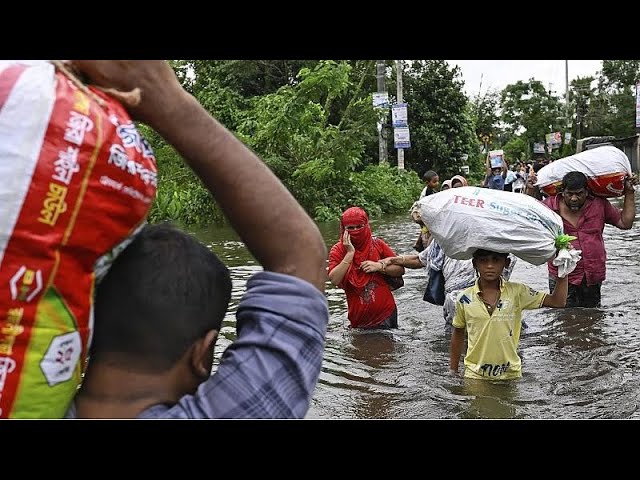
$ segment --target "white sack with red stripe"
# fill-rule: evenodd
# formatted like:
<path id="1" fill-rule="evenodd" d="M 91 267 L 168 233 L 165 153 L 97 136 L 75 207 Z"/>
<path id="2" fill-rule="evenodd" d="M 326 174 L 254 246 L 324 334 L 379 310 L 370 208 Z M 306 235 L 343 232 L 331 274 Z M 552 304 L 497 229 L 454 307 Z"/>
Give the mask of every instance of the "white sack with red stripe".
<path id="1" fill-rule="evenodd" d="M 624 195 L 624 185 L 626 177 L 632 175 L 632 171 L 628 157 L 623 151 L 613 146 L 603 146 L 581 152 L 555 161 L 545 166 L 538 171 L 536 185 L 548 195 L 554 195 L 558 193 L 564 175 L 572 171 L 579 171 L 586 175 L 589 189 L 596 195 L 604 197 L 616 197 Z"/>

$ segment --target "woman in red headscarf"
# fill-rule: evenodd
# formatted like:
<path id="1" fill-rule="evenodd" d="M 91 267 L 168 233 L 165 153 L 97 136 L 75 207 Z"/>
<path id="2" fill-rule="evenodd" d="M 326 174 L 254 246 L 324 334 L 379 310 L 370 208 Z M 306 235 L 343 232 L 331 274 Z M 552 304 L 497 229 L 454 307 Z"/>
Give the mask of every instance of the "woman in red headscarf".
<path id="1" fill-rule="evenodd" d="M 397 311 L 395 299 L 384 276 L 397 277 L 404 275 L 404 267 L 399 265 L 386 266 L 379 261 L 389 256 L 396 256 L 392 249 L 382 240 L 372 236 L 367 214 L 364 210 L 358 207 L 351 207 L 342 214 L 340 225 L 341 241 L 333 245 L 329 253 L 329 278 L 332 283 L 345 291 L 347 299 L 349 321 L 353 328 L 397 328 Z"/>

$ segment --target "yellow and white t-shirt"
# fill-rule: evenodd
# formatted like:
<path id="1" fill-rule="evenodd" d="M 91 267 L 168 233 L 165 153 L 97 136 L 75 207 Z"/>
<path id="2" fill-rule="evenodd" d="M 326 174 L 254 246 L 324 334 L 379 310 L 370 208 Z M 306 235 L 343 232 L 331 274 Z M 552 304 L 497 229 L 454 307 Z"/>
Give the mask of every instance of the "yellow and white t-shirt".
<path id="1" fill-rule="evenodd" d="M 468 346 L 464 361 L 466 378 L 483 379 L 511 379 L 521 377 L 521 360 L 517 353 L 521 329 L 522 310 L 541 308 L 546 294 L 535 290 L 526 285 L 501 279 L 501 291 L 500 298 L 492 315 L 489 315 L 487 308 L 479 294 L 480 291 L 478 281 L 472 286 L 461 292 L 456 303 L 456 314 L 452 325 L 457 328 L 466 328 L 467 334 Z"/>

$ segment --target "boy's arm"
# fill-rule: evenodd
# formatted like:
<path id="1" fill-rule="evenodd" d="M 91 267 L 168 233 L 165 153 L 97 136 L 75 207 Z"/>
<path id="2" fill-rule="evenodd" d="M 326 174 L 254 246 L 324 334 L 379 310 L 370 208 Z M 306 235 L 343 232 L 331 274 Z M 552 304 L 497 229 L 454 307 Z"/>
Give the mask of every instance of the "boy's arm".
<path id="1" fill-rule="evenodd" d="M 458 328 L 454 327 L 452 331 L 450 347 L 450 364 L 449 368 L 451 374 L 459 375 L 458 369 L 463 347 L 465 330 L 464 328 Z"/>
<path id="2" fill-rule="evenodd" d="M 566 306 L 566 303 L 568 291 L 568 275 L 563 278 L 558 278 L 553 292 L 551 295 L 546 295 L 541 306 L 546 307 L 562 308 Z"/>

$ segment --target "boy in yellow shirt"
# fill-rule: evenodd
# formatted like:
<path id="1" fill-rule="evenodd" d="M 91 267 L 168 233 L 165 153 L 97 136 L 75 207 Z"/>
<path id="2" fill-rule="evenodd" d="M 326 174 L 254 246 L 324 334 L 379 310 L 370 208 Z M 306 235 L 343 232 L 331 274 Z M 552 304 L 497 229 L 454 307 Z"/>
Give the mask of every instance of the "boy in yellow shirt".
<path id="1" fill-rule="evenodd" d="M 452 374 L 458 375 L 459 362 L 463 347 L 465 328 L 467 332 L 468 347 L 464 360 L 464 377 L 468 378 L 497 380 L 521 378 L 521 360 L 517 352 L 520 337 L 522 310 L 550 307 L 560 308 L 565 307 L 568 289 L 567 276 L 559 279 L 551 295 L 537 291 L 522 283 L 505 281 L 500 274 L 509 264 L 508 254 L 479 249 L 473 254 L 473 265 L 479 276 L 475 284 L 459 294 L 457 302 L 450 347 L 450 370 Z"/>

